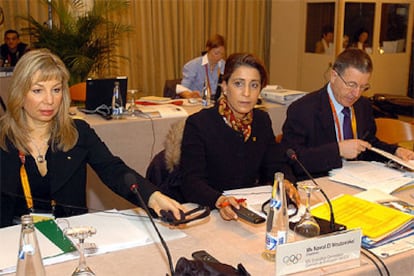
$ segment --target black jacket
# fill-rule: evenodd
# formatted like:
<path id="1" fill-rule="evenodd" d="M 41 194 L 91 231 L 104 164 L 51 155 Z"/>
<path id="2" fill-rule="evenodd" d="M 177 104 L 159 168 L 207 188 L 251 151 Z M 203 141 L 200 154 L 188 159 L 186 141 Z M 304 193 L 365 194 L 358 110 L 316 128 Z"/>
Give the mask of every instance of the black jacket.
<path id="1" fill-rule="evenodd" d="M 100 139 L 92 128 L 84 120 L 74 120 L 77 129 L 79 134 L 79 138 L 74 148 L 66 152 L 59 151 L 54 153 L 49 149 L 46 156 L 48 168 L 48 176 L 51 189 L 50 195 L 57 203 L 56 216 L 69 216 L 87 212 L 86 205 L 86 179 L 87 165 L 90 165 L 103 182 L 112 190 L 129 201 L 137 205 L 139 204 L 134 194 L 129 190 L 129 186 L 133 184 L 124 179 L 126 174 L 132 173 L 136 180 L 144 200 L 148 201 L 149 196 L 158 189 L 147 180 L 130 168 L 118 157 L 114 156 Z M 2 151 L 1 170 L 2 174 L 0 191 L 2 192 L 1 199 L 1 226 L 7 226 L 12 224 L 13 217 L 22 215 L 22 212 L 27 213 L 26 205 L 23 195 L 21 182 L 19 173 L 21 164 L 16 148 L 11 146 L 8 152 Z M 33 205 L 36 209 L 36 198 Z"/>
<path id="2" fill-rule="evenodd" d="M 283 126 L 283 135 L 282 144 L 295 150 L 298 157 L 307 169 L 316 176 L 326 175 L 330 169 L 338 168 L 342 166 L 342 158 L 340 157 L 338 143 L 335 130 L 335 125 L 329 101 L 329 97 L 326 85 L 322 89 L 308 94 L 291 104 L 287 111 L 287 117 Z M 376 126 L 371 105 L 368 99 L 361 97 L 353 104 L 357 125 L 357 133 L 358 137 L 363 137 L 375 147 L 379 148 L 391 153 L 394 153 L 397 147 L 380 141 L 375 135 L 376 131 Z M 378 154 L 370 151 L 366 151 L 358 156 L 358 160 L 383 160 Z M 304 175 L 303 171 L 296 165 L 295 170 L 298 176 Z"/>
<path id="3" fill-rule="evenodd" d="M 186 201 L 196 203 L 215 208 L 215 202 L 224 190 L 244 188 L 273 183 L 274 173 L 279 171 L 284 172 L 286 178 L 294 182 L 294 178 L 289 165 L 287 163 L 285 151 L 275 140 L 270 118 L 267 112 L 254 108 L 251 136 L 246 143 L 241 133 L 234 130 L 225 123 L 222 117 L 218 112 L 217 107 L 213 108 L 206 109 L 194 114 L 187 119 L 183 136 L 180 168 L 182 172 L 183 182 L 181 189 Z"/>

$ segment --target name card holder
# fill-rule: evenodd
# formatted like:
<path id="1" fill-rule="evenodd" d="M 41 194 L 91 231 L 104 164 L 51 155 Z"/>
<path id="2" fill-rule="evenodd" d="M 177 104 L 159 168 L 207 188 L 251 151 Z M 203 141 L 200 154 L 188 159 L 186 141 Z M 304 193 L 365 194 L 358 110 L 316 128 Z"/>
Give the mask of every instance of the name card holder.
<path id="1" fill-rule="evenodd" d="M 317 237 L 280 245 L 277 249 L 276 260 L 276 275 L 284 275 L 292 273 L 324 267 L 332 266 L 340 262 L 341 266 L 336 268 L 332 267 L 332 271 L 326 273 L 349 269 L 360 265 L 360 256 L 361 238 L 362 234 L 361 229 L 355 229 L 351 230 L 346 230 Z"/>

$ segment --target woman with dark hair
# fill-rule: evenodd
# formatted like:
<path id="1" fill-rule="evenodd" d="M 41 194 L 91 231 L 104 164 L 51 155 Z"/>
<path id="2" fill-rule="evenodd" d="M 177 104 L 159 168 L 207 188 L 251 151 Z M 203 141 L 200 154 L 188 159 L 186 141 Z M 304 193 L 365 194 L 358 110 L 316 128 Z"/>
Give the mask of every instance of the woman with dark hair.
<path id="1" fill-rule="evenodd" d="M 161 209 L 170 210 L 179 218 L 181 205 L 159 192 L 155 186 L 129 167 L 118 157 L 114 156 L 90 126 L 84 120 L 72 119 L 69 115 L 70 97 L 68 85 L 69 73 L 60 58 L 45 49 L 30 50 L 20 59 L 15 68 L 10 86 L 6 113 L 0 118 L 0 135 L 1 169 L 3 173 L 0 180 L 1 200 L 0 227 L 16 224 L 21 215 L 32 213 L 47 213 L 56 217 L 65 217 L 88 212 L 86 204 L 86 179 L 87 165 L 91 166 L 103 182 L 113 191 L 136 205 L 141 204 L 129 188 L 133 184 L 139 184 L 139 189 L 148 206 L 159 214 Z"/>
<path id="2" fill-rule="evenodd" d="M 238 208 L 239 204 L 236 198 L 222 195 L 223 191 L 231 189 L 252 187 L 260 185 L 271 184 L 274 177 L 274 173 L 279 171 L 284 172 L 287 179 L 293 182 L 294 178 L 286 161 L 284 151 L 276 142 L 269 115 L 265 111 L 254 108 L 261 90 L 267 83 L 267 73 L 261 61 L 251 54 L 237 53 L 229 56 L 226 63 L 222 86 L 223 92 L 216 106 L 208 109 L 204 109 L 188 118 L 185 125 L 181 149 L 181 158 L 180 167 L 184 179 L 180 189 L 186 201 L 198 203 L 213 208 L 219 208 L 222 218 L 226 220 L 238 219 L 231 206 Z M 298 194 L 291 182 L 286 181 L 288 193 L 298 203 Z"/>

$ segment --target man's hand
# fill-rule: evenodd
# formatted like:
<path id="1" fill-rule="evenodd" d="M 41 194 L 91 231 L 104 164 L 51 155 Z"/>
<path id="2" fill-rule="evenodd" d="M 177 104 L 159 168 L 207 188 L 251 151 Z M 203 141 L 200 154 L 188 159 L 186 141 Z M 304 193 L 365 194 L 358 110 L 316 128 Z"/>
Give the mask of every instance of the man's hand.
<path id="1" fill-rule="evenodd" d="M 398 147 L 395 153 L 396 156 L 406 161 L 410 160 L 414 160 L 414 152 L 405 148 L 401 147 Z"/>
<path id="2" fill-rule="evenodd" d="M 338 142 L 340 156 L 346 159 L 353 159 L 357 157 L 360 153 L 365 151 L 367 149 L 371 148 L 371 144 L 363 140 L 357 139 L 349 139 L 342 141 Z"/>

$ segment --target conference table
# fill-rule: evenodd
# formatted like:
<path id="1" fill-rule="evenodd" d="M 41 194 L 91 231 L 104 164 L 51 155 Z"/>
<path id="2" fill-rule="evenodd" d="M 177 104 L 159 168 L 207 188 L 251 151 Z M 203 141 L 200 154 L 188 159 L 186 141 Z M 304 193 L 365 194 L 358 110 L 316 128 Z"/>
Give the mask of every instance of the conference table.
<path id="1" fill-rule="evenodd" d="M 241 221 L 225 221 L 221 218 L 215 209 L 208 218 L 197 222 L 193 222 L 187 226 L 174 231 L 183 231 L 187 236 L 167 242 L 174 266 L 180 257 L 191 259 L 192 252 L 199 250 L 205 250 L 221 262 L 235 267 L 241 262 L 251 275 L 275 275 L 275 263 L 264 260 L 261 256 L 264 246 L 265 224 L 254 225 Z M 160 243 L 153 243 L 148 245 L 117 251 L 106 254 L 87 257 L 87 263 L 97 275 L 165 275 L 170 272 L 166 255 Z M 311 271 L 305 271 L 294 275 L 322 275 L 326 274 L 333 275 L 381 275 L 371 261 L 361 254 L 357 267 L 352 267 L 345 264 L 337 264 L 330 268 L 321 268 Z M 382 259 L 392 275 L 414 275 L 414 244 L 410 250 Z M 353 187 L 333 182 L 326 178 L 316 180 L 330 198 L 342 193 L 353 194 L 362 191 Z M 77 260 L 73 260 L 57 264 L 46 266 L 46 275 L 70 275 L 77 264 Z M 408 202 L 414 203 L 413 195 L 414 189 L 403 191 L 393 194 Z M 315 196 L 315 200 L 324 200 L 320 196 Z"/>
<path id="2" fill-rule="evenodd" d="M 163 149 L 163 143 L 171 125 L 180 120 L 185 120 L 187 116 L 176 116 L 164 118 L 156 118 L 136 117 L 132 119 L 130 117 L 120 120 L 106 120 L 98 115 L 86 115 L 72 108 L 72 111 L 76 112 L 75 116 L 80 117 L 87 121 L 114 154 L 122 158 L 126 164 L 141 174 L 145 176 L 146 170 L 153 157 Z M 88 170 L 88 206 L 92 209 L 101 210 L 115 208 L 120 208 L 125 209 L 133 207 L 129 202 L 117 196 L 104 185 L 90 167 Z M 287 105 L 263 101 L 263 103 L 260 107 L 268 112 L 272 121 L 272 125 L 275 135 L 282 133 L 281 128 L 286 116 Z M 196 105 L 186 104 L 181 107 L 190 115 L 202 109 L 201 105 Z"/>

